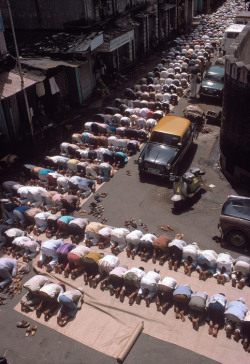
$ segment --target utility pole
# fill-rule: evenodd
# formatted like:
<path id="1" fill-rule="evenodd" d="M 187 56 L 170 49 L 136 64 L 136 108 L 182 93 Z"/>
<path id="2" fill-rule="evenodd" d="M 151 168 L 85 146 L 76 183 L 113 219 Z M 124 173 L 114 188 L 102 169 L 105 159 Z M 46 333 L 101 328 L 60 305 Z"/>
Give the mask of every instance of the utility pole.
<path id="1" fill-rule="evenodd" d="M 23 77 L 21 64 L 20 61 L 18 48 L 16 38 L 14 26 L 13 22 L 11 9 L 10 5 L 9 0 L 7 0 L 8 9 L 9 13 L 10 20 L 13 36 L 15 48 L 17 60 L 19 70 L 21 87 L 21 91 L 23 92 L 25 103 L 27 113 L 30 126 L 31 133 L 32 139 L 33 144 L 35 145 L 35 141 L 34 134 L 32 119 L 29 107 L 28 100 L 26 92 L 24 85 L 24 81 Z"/>

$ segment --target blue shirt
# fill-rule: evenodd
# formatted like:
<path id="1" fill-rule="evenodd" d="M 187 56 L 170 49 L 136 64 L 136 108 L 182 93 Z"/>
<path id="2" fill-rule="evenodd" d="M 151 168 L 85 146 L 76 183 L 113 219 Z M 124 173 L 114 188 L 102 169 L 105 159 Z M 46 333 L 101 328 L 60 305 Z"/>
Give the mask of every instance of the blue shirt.
<path id="1" fill-rule="evenodd" d="M 115 135 L 116 131 L 116 128 L 111 126 L 109 126 L 108 129 L 110 129 Z"/>
<path id="2" fill-rule="evenodd" d="M 225 313 L 225 316 L 229 316 L 228 317 L 230 320 L 230 315 L 235 316 L 241 321 L 243 321 L 245 316 L 248 311 L 248 309 L 246 305 L 243 302 L 239 301 L 233 301 L 229 304 L 228 308 Z"/>
<path id="3" fill-rule="evenodd" d="M 92 180 L 87 178 L 85 178 L 78 184 L 79 188 L 81 185 L 81 187 L 92 188 L 95 184 L 96 183 Z"/>
<path id="4" fill-rule="evenodd" d="M 48 173 L 52 173 L 56 172 L 50 169 L 43 169 L 38 172 L 38 173 L 43 175 L 46 176 L 47 176 Z"/>
<path id="5" fill-rule="evenodd" d="M 16 207 L 14 210 L 18 211 L 23 214 L 23 213 L 31 208 L 32 207 L 24 206 L 18 206 L 20 207 Z"/>
<path id="6" fill-rule="evenodd" d="M 128 157 L 125 153 L 121 152 L 116 152 L 116 155 L 121 156 L 123 159 L 126 164 L 128 160 Z"/>
<path id="7" fill-rule="evenodd" d="M 60 246 L 64 244 L 64 240 L 62 239 L 52 239 L 48 240 L 42 243 L 41 248 L 44 249 L 57 250 Z"/>
<path id="8" fill-rule="evenodd" d="M 60 217 L 57 221 L 60 222 L 64 222 L 65 224 L 69 224 L 69 222 L 75 219 L 74 217 L 65 215 L 65 216 Z"/>
<path id="9" fill-rule="evenodd" d="M 224 296 L 220 294 L 216 294 L 212 296 L 210 302 L 211 303 L 209 304 L 218 302 L 226 308 L 228 307 L 228 303 L 229 303 L 228 299 Z"/>
<path id="10" fill-rule="evenodd" d="M 74 176 L 70 178 L 69 181 L 74 184 L 77 185 L 84 180 L 84 179 L 78 176 Z"/>
<path id="11" fill-rule="evenodd" d="M 17 267 L 18 263 L 16 259 L 6 258 L 0 258 L 0 272 L 1 270 L 6 271 L 11 271 L 11 274 L 13 277 L 16 276 L 17 272 Z"/>
<path id="12" fill-rule="evenodd" d="M 191 296 L 193 292 L 192 291 L 189 285 L 185 285 L 183 286 L 179 286 L 174 290 L 173 295 L 174 296 L 180 294 L 186 295 L 190 300 L 191 298 Z"/>

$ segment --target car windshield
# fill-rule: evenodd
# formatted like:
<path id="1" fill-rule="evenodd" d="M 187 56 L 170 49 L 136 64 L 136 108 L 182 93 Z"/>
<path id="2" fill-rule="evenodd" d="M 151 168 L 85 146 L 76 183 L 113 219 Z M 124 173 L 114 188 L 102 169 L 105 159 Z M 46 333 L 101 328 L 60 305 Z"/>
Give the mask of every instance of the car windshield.
<path id="1" fill-rule="evenodd" d="M 180 137 L 175 135 L 159 132 L 153 132 L 151 138 L 150 137 L 150 142 L 154 142 L 167 145 L 170 146 L 174 146 L 174 147 L 178 145 L 179 142 L 180 144 Z"/>
<path id="2" fill-rule="evenodd" d="M 223 215 L 234 216 L 250 221 L 250 199 L 228 199 L 230 200 L 226 201 L 224 205 L 223 204 L 222 213 Z"/>
<path id="3" fill-rule="evenodd" d="M 224 81 L 224 77 L 220 75 L 213 73 L 209 73 L 208 75 L 207 73 L 204 79 L 207 80 L 217 82 L 222 82 Z"/>

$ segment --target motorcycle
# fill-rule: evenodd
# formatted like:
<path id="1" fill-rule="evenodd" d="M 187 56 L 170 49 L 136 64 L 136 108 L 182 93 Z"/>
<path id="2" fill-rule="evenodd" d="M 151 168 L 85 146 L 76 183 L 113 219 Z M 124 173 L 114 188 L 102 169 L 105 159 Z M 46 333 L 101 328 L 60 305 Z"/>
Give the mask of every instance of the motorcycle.
<path id="1" fill-rule="evenodd" d="M 183 206 L 185 201 L 191 199 L 195 195 L 199 193 L 202 189 L 203 182 L 202 177 L 206 172 L 201 170 L 197 167 L 192 167 L 189 172 L 184 173 L 183 176 L 174 176 L 174 175 L 170 177 L 170 181 L 173 182 L 173 188 L 174 194 L 171 199 L 174 204 L 174 208 L 177 209 Z"/>

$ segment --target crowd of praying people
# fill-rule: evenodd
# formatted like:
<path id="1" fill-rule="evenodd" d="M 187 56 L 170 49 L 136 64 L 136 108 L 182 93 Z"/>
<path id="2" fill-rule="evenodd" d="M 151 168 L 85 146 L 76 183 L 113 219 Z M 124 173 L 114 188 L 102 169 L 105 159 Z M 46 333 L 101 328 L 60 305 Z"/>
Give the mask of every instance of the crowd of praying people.
<path id="1" fill-rule="evenodd" d="M 230 302 L 223 293 L 217 293 L 210 297 L 205 292 L 199 291 L 193 292 L 189 284 L 179 285 L 175 278 L 167 275 L 162 277 L 156 269 L 146 272 L 143 267 L 134 267 L 130 269 L 126 266 L 121 264 L 120 259 L 115 255 L 109 254 L 105 256 L 101 253 L 92 251 L 84 244 L 77 245 L 66 243 L 62 239 L 46 241 L 41 244 L 41 254 L 37 264 L 39 268 L 43 267 L 47 258 L 51 259 L 50 264 L 57 274 L 64 273 L 65 278 L 75 279 L 81 275 L 86 285 L 96 288 L 99 282 L 101 290 L 108 289 L 111 295 L 123 302 L 127 295 L 130 306 L 135 302 L 139 305 L 144 298 L 147 308 L 154 299 L 157 311 L 165 314 L 173 305 L 176 318 L 184 322 L 187 313 L 195 331 L 199 329 L 199 325 L 205 320 L 208 324 L 208 333 L 216 337 L 219 329 L 225 327 L 227 337 L 229 338 L 233 335 L 236 341 L 242 340 L 243 347 L 250 352 L 250 313 L 243 297 Z M 83 301 L 84 288 L 80 287 L 74 289 L 66 290 L 66 284 L 61 282 L 57 283 L 52 282 L 48 277 L 39 273 L 27 281 L 23 287 L 28 291 L 21 300 L 21 310 L 27 313 L 35 310 L 38 318 L 43 314 L 46 321 L 50 319 L 59 306 L 60 308 L 57 318 L 58 325 L 63 326 L 70 320 L 74 318 Z M 221 274 L 227 279 L 232 277 L 232 286 L 234 286 L 234 280 L 243 283 L 237 288 L 242 288 L 245 284 L 249 284 L 250 274 L 250 258 L 240 256 L 228 266 L 229 260 L 224 258 L 227 253 L 220 253 L 209 267 L 213 266 L 215 279 Z M 0 288 L 4 289 L 12 280 L 17 273 L 18 259 L 3 257 L 0 261 L 0 275 L 3 280 L 0 284 Z M 190 271 L 186 270 L 185 262 L 190 259 L 197 259 L 197 267 L 199 263 L 199 256 L 206 256 L 206 250 L 199 254 L 198 258 L 193 253 L 197 247 L 196 243 L 187 245 L 183 240 L 173 239 L 174 244 L 182 242 L 182 262 L 184 266 L 184 271 L 188 276 Z M 169 262 L 176 257 L 171 255 Z M 168 244 L 171 249 L 171 240 Z"/>
<path id="2" fill-rule="evenodd" d="M 82 276 L 84 284 L 94 288 L 99 284 L 101 290 L 109 290 L 110 294 L 122 302 L 128 297 L 129 304 L 140 304 L 144 299 L 147 307 L 154 301 L 158 312 L 165 314 L 173 305 L 176 318 L 184 322 L 186 313 L 196 331 L 204 320 L 208 323 L 208 333 L 216 337 L 220 328 L 225 327 L 227 337 L 242 341 L 243 347 L 250 352 L 250 313 L 243 297 L 230 302 L 223 293 L 217 293 L 209 297 L 206 292 L 198 291 L 193 292 L 189 284 L 179 285 L 175 279 L 168 275 L 161 276 L 157 269 L 146 272 L 143 267 L 131 267 L 122 265 L 118 256 L 121 252 L 125 252 L 128 258 L 134 259 L 137 254 L 145 264 L 151 259 L 153 263 L 162 266 L 166 263 L 168 269 L 176 271 L 183 265 L 185 274 L 188 278 L 194 271 L 198 271 L 199 279 L 204 281 L 211 277 L 215 278 L 220 286 L 230 281 L 232 286 L 241 289 L 250 285 L 250 258 L 241 255 L 234 259 L 227 253 L 217 253 L 211 249 L 201 250 L 196 242 L 187 245 L 182 236 L 177 236 L 173 239 L 165 235 L 157 236 L 146 229 L 145 233 L 137 228 L 131 230 L 127 222 L 124 227 L 115 227 L 104 224 L 104 220 L 93 222 L 86 218 L 72 216 L 80 209 L 81 201 L 96 191 L 96 185 L 110 180 L 116 169 L 125 166 L 129 157 L 139 151 L 141 143 L 147 141 L 153 128 L 162 117 L 170 113 L 189 87 L 191 99 L 197 96 L 197 74 L 202 77 L 211 64 L 211 59 L 217 49 L 219 38 L 222 32 L 222 25 L 214 25 L 208 15 L 204 16 L 199 27 L 189 35 L 180 36 L 174 41 L 174 45 L 164 56 L 156 67 L 130 89 L 125 90 L 123 99 L 116 99 L 113 107 L 106 107 L 103 114 L 95 115 L 95 121 L 85 122 L 83 132 L 73 133 L 71 142 L 61 142 L 59 154 L 46 156 L 43 166 L 24 164 L 23 178 L 18 181 L 5 181 L 2 185 L 2 197 L 7 198 L 1 205 L 0 248 L 5 255 L 0 258 L 0 291 L 5 292 L 19 273 L 18 258 L 27 263 L 39 255 L 37 267 L 41 270 L 75 280 Z M 43 274 L 37 274 L 22 285 L 28 291 L 21 300 L 21 310 L 26 313 L 35 311 L 38 318 L 43 314 L 46 321 L 50 319 L 58 309 L 57 324 L 62 327 L 75 317 L 83 302 L 84 287 L 66 289 L 66 284 L 61 282 L 56 283 Z M 110 248 L 110 254 L 106 255 L 102 253 L 104 248 Z M 47 235 L 44 241 L 37 239 L 40 234 Z M 97 246 L 101 251 L 92 251 L 91 246 Z M 71 242 L 64 241 L 69 237 Z"/>
<path id="3" fill-rule="evenodd" d="M 217 293 L 210 298 L 205 292 L 193 292 L 189 284 L 181 285 L 171 276 L 162 277 L 156 269 L 146 272 L 143 267 L 133 267 L 129 269 L 126 265 L 121 265 L 118 254 L 124 250 L 128 258 L 134 259 L 137 253 L 145 263 L 152 258 L 153 263 L 159 262 L 162 267 L 166 261 L 169 270 L 177 271 L 182 264 L 184 268 L 184 272 L 188 277 L 195 269 L 199 274 L 199 280 L 205 280 L 209 277 L 217 278 L 217 283 L 223 285 L 231 280 L 232 287 L 242 288 L 250 283 L 250 258 L 243 256 L 233 259 L 229 253 L 217 253 L 212 250 L 201 250 L 196 243 L 187 244 L 180 236 L 172 239 L 165 235 L 159 236 L 149 233 L 144 234 L 139 229 L 119 228 L 106 226 L 96 222 L 88 222 L 86 218 L 81 220 L 85 220 L 81 227 L 81 239 L 74 243 L 66 243 L 62 237 L 43 241 L 37 241 L 33 238 L 27 236 L 24 230 L 13 228 L 4 231 L 2 236 L 6 238 L 7 245 L 2 245 L 7 257 L 0 258 L 0 289 L 4 290 L 18 273 L 18 258 L 23 256 L 23 260 L 32 259 L 40 252 L 37 266 L 41 269 L 45 268 L 47 272 L 52 272 L 74 280 L 81 276 L 86 285 L 95 288 L 100 283 L 100 290 L 109 289 L 110 295 L 114 296 L 123 302 L 127 295 L 130 306 L 134 303 L 139 304 L 144 298 L 147 308 L 154 300 L 157 310 L 164 314 L 174 305 L 175 318 L 185 321 L 185 314 L 189 313 L 189 317 L 196 331 L 203 319 L 209 323 L 209 334 L 217 336 L 219 328 L 225 326 L 227 338 L 234 334 L 235 341 L 242 338 L 244 347 L 250 351 L 249 332 L 249 313 L 243 297 L 231 302 L 221 293 Z M 68 321 L 75 316 L 83 301 L 83 288 L 66 291 L 65 284 L 50 282 L 48 278 L 42 275 L 36 275 L 23 285 L 29 291 L 21 301 L 22 311 L 27 312 L 35 310 L 38 318 L 43 312 L 45 320 L 49 320 L 57 308 L 61 305 L 57 321 L 60 326 L 64 326 Z M 92 251 L 90 247 L 101 244 L 109 245 L 111 254 L 105 255 L 100 251 Z M 12 254 L 12 258 L 7 256 Z"/>

